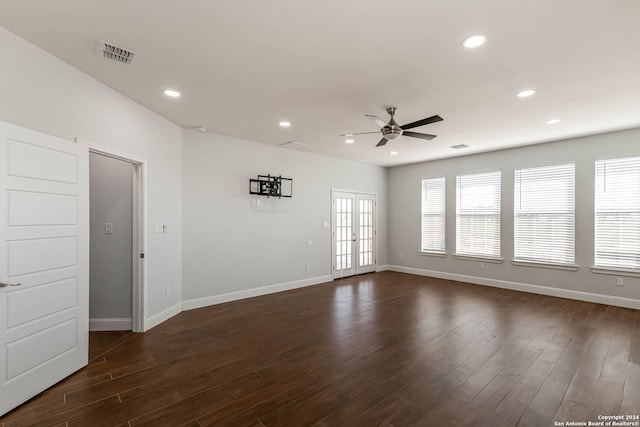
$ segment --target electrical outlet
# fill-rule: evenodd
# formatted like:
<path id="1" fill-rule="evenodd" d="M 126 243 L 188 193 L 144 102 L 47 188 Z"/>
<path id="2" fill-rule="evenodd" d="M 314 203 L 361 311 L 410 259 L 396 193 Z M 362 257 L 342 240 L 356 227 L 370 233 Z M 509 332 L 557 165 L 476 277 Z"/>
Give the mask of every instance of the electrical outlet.
<path id="1" fill-rule="evenodd" d="M 617 277 L 617 283 L 616 281 L 617 286 L 622 287 L 626 286 L 624 284 L 624 278 L 620 277 Z"/>
<path id="2" fill-rule="evenodd" d="M 401 253 L 398 254 L 398 259 L 402 260 L 403 258 L 403 254 Z"/>
<path id="3" fill-rule="evenodd" d="M 305 270 L 310 270 L 311 266 L 310 268 L 310 264 L 306 263 L 305 266 Z"/>
<path id="4" fill-rule="evenodd" d="M 485 264 L 486 263 L 482 262 L 480 264 L 480 269 L 484 270 L 485 268 Z"/>
<path id="5" fill-rule="evenodd" d="M 166 286 L 165 290 L 165 294 L 168 296 L 169 294 L 170 296 L 171 290 L 170 286 Z"/>
<path id="6" fill-rule="evenodd" d="M 307 242 L 307 246 L 311 246 L 313 245 L 313 241 L 312 240 L 308 240 Z"/>

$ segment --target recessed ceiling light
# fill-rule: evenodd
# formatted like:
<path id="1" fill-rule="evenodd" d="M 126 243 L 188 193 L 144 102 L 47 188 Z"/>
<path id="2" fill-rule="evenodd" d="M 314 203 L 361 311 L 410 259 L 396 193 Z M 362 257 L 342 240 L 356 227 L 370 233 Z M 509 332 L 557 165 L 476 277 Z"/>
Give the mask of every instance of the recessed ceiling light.
<path id="1" fill-rule="evenodd" d="M 532 96 L 534 93 L 535 95 L 535 90 L 529 89 L 525 90 L 523 90 L 517 93 L 517 97 L 518 97 L 522 98 Z"/>
<path id="2" fill-rule="evenodd" d="M 280 121 L 279 124 L 280 127 L 290 127 L 291 125 L 291 123 L 287 121 Z"/>
<path id="3" fill-rule="evenodd" d="M 467 38 L 463 41 L 463 46 L 466 48 L 475 48 L 480 46 L 485 43 L 486 38 L 482 35 L 475 35 Z"/>
<path id="4" fill-rule="evenodd" d="M 176 98 L 181 96 L 180 92 L 170 89 L 166 89 L 165 91 L 164 89 L 164 94 L 170 97 L 172 97 Z"/>
<path id="5" fill-rule="evenodd" d="M 396 151 L 392 151 L 391 150 L 390 155 L 394 156 L 398 154 L 398 152 Z"/>
<path id="6" fill-rule="evenodd" d="M 345 140 L 345 143 L 348 144 L 352 144 L 356 141 L 353 140 L 355 139 L 349 138 Z"/>
<path id="7" fill-rule="evenodd" d="M 560 119 L 550 119 L 549 121 L 548 119 L 546 123 L 551 125 L 552 124 L 556 124 L 560 122 Z"/>

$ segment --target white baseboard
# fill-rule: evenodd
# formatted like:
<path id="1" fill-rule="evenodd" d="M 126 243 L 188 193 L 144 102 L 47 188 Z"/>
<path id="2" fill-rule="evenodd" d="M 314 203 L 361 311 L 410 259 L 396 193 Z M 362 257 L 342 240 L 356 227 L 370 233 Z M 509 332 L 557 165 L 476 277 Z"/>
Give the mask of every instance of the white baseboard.
<path id="1" fill-rule="evenodd" d="M 494 279 L 451 273 L 420 269 L 402 266 L 390 265 L 388 270 L 392 271 L 437 278 L 457 281 L 500 288 L 519 291 L 584 301 L 628 308 L 636 309 L 640 309 L 640 300 L 628 298 L 557 288 L 531 284 Z"/>
<path id="2" fill-rule="evenodd" d="M 90 318 L 89 321 L 89 331 L 126 331 L 132 329 L 132 318 Z"/>
<path id="3" fill-rule="evenodd" d="M 181 303 L 177 303 L 161 312 L 147 318 L 144 323 L 143 328 L 143 333 L 154 327 L 174 316 L 178 314 L 182 311 L 182 307 Z"/>
<path id="4" fill-rule="evenodd" d="M 389 269 L 389 265 L 378 265 L 376 268 L 376 272 L 381 272 L 390 270 Z"/>
<path id="5" fill-rule="evenodd" d="M 326 275 L 317 277 L 266 286 L 217 295 L 183 301 L 182 306 L 182 310 L 189 310 L 218 304 L 259 296 L 310 286 L 333 281 L 332 275 Z"/>

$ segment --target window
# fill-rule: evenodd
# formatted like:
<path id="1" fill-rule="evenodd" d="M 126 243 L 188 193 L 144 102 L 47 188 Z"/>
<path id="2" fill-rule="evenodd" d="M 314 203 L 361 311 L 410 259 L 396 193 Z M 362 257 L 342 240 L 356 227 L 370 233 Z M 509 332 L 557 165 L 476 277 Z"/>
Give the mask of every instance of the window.
<path id="1" fill-rule="evenodd" d="M 421 247 L 423 252 L 445 252 L 445 177 L 426 179 L 422 181 L 422 243 Z"/>
<path id="2" fill-rule="evenodd" d="M 536 168 L 520 169 L 515 171 L 515 201 L 514 260 L 556 264 L 570 265 L 575 263 L 575 164 L 563 164 Z"/>
<path id="3" fill-rule="evenodd" d="M 622 158 L 596 161 L 595 204 L 595 267 L 618 268 L 640 270 L 640 157 Z"/>
<path id="4" fill-rule="evenodd" d="M 501 171 L 457 176 L 456 183 L 457 206 L 456 213 L 456 254 L 492 258 L 500 258 L 500 211 Z"/>

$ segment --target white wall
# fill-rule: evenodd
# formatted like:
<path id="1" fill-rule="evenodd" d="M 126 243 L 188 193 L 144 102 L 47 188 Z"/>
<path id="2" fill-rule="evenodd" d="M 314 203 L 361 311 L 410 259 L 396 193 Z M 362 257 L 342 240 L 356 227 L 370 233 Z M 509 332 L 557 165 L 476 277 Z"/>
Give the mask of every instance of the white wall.
<path id="1" fill-rule="evenodd" d="M 189 130 L 183 130 L 184 210 L 184 250 L 183 289 L 186 309 L 194 307 L 262 293 L 258 288 L 272 286 L 271 290 L 287 288 L 272 285 L 288 284 L 292 287 L 331 279 L 331 229 L 322 227 L 324 221 L 331 221 L 331 188 L 378 193 L 378 265 L 386 264 L 387 232 L 387 193 L 386 188 L 387 172 L 385 168 L 362 163 L 347 161 L 308 153 Z M 270 174 L 293 178 L 293 197 L 278 199 L 249 195 L 249 180 L 258 174 Z M 251 198 L 260 198 L 262 207 L 251 207 Z M 305 263 L 310 264 L 311 270 L 305 270 Z M 312 240 L 313 246 L 307 246 L 307 240 Z"/>
<path id="2" fill-rule="evenodd" d="M 104 147 L 144 159 L 147 165 L 147 193 L 146 304 L 145 308 L 146 328 L 156 324 L 179 310 L 181 299 L 182 260 L 182 166 L 181 131 L 179 127 L 111 89 L 87 75 L 0 27 L 0 44 L 2 51 L 0 58 L 0 120 L 5 121 L 70 140 L 77 137 Z M 155 221 L 168 224 L 168 234 L 154 234 L 152 228 Z M 171 286 L 170 295 L 165 295 L 165 286 Z"/>
<path id="3" fill-rule="evenodd" d="M 125 161 L 94 153 L 89 153 L 90 165 L 90 275 L 89 309 L 90 328 L 94 330 L 131 330 L 132 292 L 133 193 L 133 165 Z M 106 223 L 112 224 L 111 234 L 106 232 Z"/>
<path id="4" fill-rule="evenodd" d="M 396 270 L 456 279 L 497 286 L 593 300 L 640 308 L 640 277 L 624 277 L 625 287 L 616 287 L 616 276 L 591 273 L 594 257 L 594 161 L 599 158 L 640 155 L 640 128 L 619 132 L 597 135 L 526 147 L 391 168 L 389 172 L 389 262 Z M 514 266 L 510 262 L 513 257 L 513 209 L 514 205 L 513 184 L 514 169 L 524 167 L 576 162 L 576 263 L 580 266 L 577 272 Z M 484 271 L 480 267 L 480 262 L 456 259 L 451 256 L 455 249 L 455 179 L 457 174 L 493 170 L 502 169 L 502 211 L 501 244 L 504 264 L 486 263 Z M 446 175 L 446 243 L 449 256 L 442 258 L 419 255 L 421 244 L 421 179 Z M 606 295 L 613 298 L 600 298 L 579 293 Z"/>

